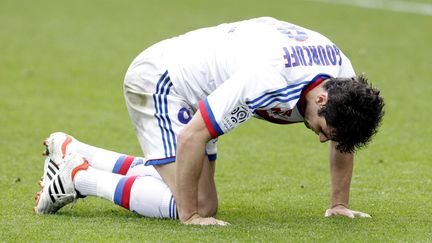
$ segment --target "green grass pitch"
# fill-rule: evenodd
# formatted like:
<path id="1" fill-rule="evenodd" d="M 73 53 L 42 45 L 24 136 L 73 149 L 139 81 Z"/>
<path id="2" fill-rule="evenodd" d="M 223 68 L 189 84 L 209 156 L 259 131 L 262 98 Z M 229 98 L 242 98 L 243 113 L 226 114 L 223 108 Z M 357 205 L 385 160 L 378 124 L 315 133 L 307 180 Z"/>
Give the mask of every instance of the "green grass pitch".
<path id="1" fill-rule="evenodd" d="M 432 16 L 421 15 L 305 1 L 268 0 L 211 1 L 177 0 L 108 1 L 0 0 L 0 7 L 0 229 L 0 241 L 12 242 L 57 241 L 145 241 L 172 242 L 184 241 L 233 242 L 256 241 L 295 242 L 312 241 L 333 242 L 432 241 L 432 135 L 430 98 L 432 94 L 431 68 Z M 326 144 L 319 144 L 317 137 L 302 125 L 280 126 L 254 120 L 220 138 L 216 179 L 220 201 L 218 217 L 231 223 L 230 227 L 185 227 L 176 221 L 143 218 L 101 199 L 89 198 L 78 201 L 73 209 L 65 208 L 55 215 L 37 216 L 32 213 L 37 182 L 42 174 L 42 140 L 53 131 L 64 131 L 87 143 L 125 153 L 142 155 L 124 104 L 122 92 L 123 75 L 133 58 L 152 43 L 193 29 L 258 16 L 272 16 L 316 30 L 331 38 L 350 58 L 357 72 L 365 72 L 373 83 L 380 88 L 386 101 L 386 115 L 379 133 L 371 145 L 358 153 L 351 190 L 351 208 L 370 213 L 373 219 L 324 218 L 323 214 L 329 203 L 329 180 Z"/>

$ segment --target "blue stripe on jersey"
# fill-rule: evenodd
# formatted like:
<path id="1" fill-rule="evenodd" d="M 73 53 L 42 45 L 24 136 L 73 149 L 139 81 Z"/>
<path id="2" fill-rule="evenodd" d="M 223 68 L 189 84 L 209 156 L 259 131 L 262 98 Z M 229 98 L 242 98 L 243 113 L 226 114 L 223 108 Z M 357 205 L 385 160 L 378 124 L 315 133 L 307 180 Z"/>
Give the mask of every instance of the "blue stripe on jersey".
<path id="1" fill-rule="evenodd" d="M 114 203 L 118 205 L 122 206 L 122 197 L 124 186 L 128 178 L 129 177 L 122 177 L 119 181 L 116 187 L 114 195 Z"/>
<path id="2" fill-rule="evenodd" d="M 223 132 L 217 123 L 214 117 L 214 115 L 210 107 L 207 99 L 204 99 L 204 102 L 205 108 L 208 114 L 208 116 L 213 127 L 219 136 L 223 135 Z"/>
<path id="3" fill-rule="evenodd" d="M 275 101 L 276 100 L 281 99 L 278 97 L 286 97 L 290 95 L 296 94 L 298 93 L 299 95 L 304 86 L 302 86 L 296 89 L 291 89 L 286 93 L 281 93 L 277 95 L 273 95 L 269 96 L 263 100 L 259 103 L 248 107 L 251 109 L 263 108 L 269 105 Z M 267 101 L 271 100 L 268 102 Z M 265 103 L 266 101 L 267 103 Z"/>
<path id="4" fill-rule="evenodd" d="M 112 171 L 112 173 L 114 173 L 118 174 L 123 164 L 123 163 L 127 157 L 128 156 L 123 155 L 119 157 L 116 162 Z"/>
<path id="5" fill-rule="evenodd" d="M 249 106 L 254 106 L 256 105 L 252 103 L 255 103 L 261 100 L 262 99 L 266 99 L 266 97 L 275 97 L 280 95 L 283 94 L 284 91 L 289 90 L 295 88 L 299 86 L 303 86 L 302 87 L 310 82 L 311 81 L 305 81 L 299 83 L 286 86 L 286 87 L 271 91 L 267 92 L 260 96 L 250 101 L 246 101 L 246 104 Z M 253 105 L 250 105 L 251 104 Z"/>
<path id="6" fill-rule="evenodd" d="M 278 102 L 283 103 L 287 103 L 293 100 L 299 99 L 301 95 L 300 91 L 298 94 L 298 95 L 290 97 L 286 99 L 274 98 L 276 99 L 271 100 L 271 102 L 267 104 L 266 105 L 266 106 L 272 104 L 270 103 Z"/>

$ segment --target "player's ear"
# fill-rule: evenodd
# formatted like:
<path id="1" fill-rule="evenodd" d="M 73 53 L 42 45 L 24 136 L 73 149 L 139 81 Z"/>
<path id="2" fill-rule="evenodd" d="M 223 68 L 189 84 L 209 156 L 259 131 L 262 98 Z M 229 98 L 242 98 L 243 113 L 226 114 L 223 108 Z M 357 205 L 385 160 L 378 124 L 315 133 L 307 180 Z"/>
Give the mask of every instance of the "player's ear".
<path id="1" fill-rule="evenodd" d="M 322 92 L 320 93 L 316 96 L 316 97 L 315 101 L 318 106 L 321 107 L 325 105 L 326 105 L 328 98 L 328 93 L 326 92 Z"/>

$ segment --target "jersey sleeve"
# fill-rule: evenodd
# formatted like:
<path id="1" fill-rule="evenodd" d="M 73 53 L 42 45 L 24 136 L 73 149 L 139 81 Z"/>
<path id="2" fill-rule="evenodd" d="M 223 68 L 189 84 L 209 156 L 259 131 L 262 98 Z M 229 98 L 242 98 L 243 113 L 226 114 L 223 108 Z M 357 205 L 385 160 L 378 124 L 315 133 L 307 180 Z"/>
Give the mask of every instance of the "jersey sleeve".
<path id="1" fill-rule="evenodd" d="M 223 135 L 251 118 L 256 109 L 266 107 L 271 107 L 274 103 L 284 99 L 289 99 L 289 95 L 285 97 L 286 91 L 287 83 L 277 70 L 272 67 L 248 67 L 240 70 L 223 83 L 214 91 L 203 100 L 199 101 L 199 110 L 210 133 L 213 138 Z M 296 105 L 293 102 L 292 106 Z"/>

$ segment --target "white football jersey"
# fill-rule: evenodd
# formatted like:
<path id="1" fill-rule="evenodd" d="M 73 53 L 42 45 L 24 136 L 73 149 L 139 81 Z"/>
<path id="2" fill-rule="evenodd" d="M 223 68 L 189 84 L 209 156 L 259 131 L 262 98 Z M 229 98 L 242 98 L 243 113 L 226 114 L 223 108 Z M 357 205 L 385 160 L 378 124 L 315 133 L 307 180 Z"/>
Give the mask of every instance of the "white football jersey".
<path id="1" fill-rule="evenodd" d="M 355 73 L 349 60 L 336 45 L 323 35 L 299 26 L 267 17 L 248 20 L 195 30 L 167 41 L 165 52 L 170 77 L 177 93 L 186 99 L 190 105 L 199 109 L 212 136 L 217 137 L 231 130 L 251 117 L 256 117 L 277 123 L 284 124 L 303 121 L 304 111 L 304 102 L 301 98 L 311 89 L 329 77 L 353 77 Z"/>

